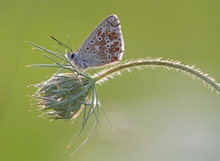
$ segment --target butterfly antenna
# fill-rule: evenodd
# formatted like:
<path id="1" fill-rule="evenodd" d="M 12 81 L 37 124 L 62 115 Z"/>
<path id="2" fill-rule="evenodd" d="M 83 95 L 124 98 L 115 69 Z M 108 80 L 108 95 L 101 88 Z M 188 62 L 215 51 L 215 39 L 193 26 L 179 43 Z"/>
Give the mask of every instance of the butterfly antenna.
<path id="1" fill-rule="evenodd" d="M 50 36 L 53 40 L 57 41 L 59 45 L 63 46 L 67 48 L 72 52 L 74 51 L 70 48 L 70 47 L 58 40 L 52 36 Z"/>
<path id="2" fill-rule="evenodd" d="M 72 48 L 72 43 L 70 37 L 67 35 L 66 35 L 68 39 L 71 50 Z"/>

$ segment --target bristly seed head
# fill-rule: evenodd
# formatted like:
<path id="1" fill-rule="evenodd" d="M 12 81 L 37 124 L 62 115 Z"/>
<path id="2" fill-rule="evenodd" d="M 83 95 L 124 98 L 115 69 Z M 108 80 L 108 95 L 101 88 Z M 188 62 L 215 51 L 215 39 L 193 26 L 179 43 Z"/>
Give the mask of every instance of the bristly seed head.
<path id="1" fill-rule="evenodd" d="M 66 120 L 75 119 L 83 110 L 89 103 L 88 101 L 91 93 L 91 88 L 88 88 L 89 80 L 84 77 L 70 73 L 63 73 L 56 75 L 51 77 L 51 78 L 36 85 L 34 86 L 38 88 L 38 89 L 36 93 L 32 96 L 36 102 L 39 109 L 42 113 L 41 117 L 46 118 L 50 118 L 53 120 L 62 119 Z"/>

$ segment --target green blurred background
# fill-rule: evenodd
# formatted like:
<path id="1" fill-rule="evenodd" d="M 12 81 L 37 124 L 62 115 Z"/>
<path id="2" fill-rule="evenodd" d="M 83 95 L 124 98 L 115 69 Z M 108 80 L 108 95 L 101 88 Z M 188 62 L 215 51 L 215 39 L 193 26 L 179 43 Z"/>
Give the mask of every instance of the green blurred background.
<path id="1" fill-rule="evenodd" d="M 195 0 L 139 0 L 83 1 L 79 0 L 67 1 L 24 0 L 0 1 L 0 45 L 1 94 L 0 101 L 0 161 L 7 161 L 51 161 L 68 161 L 73 160 L 88 161 L 98 160 L 107 161 L 117 160 L 132 161 L 136 160 L 165 161 L 195 161 L 220 160 L 220 97 L 208 89 L 199 81 L 195 81 L 176 72 L 166 71 L 162 69 L 137 71 L 130 74 L 125 74 L 98 87 L 99 96 L 114 126 L 113 132 L 103 112 L 100 117 L 102 127 L 97 129 L 88 142 L 74 157 L 70 156 L 87 135 L 95 118 L 91 118 L 90 122 L 78 141 L 67 150 L 66 147 L 82 124 L 80 118 L 74 123 L 60 121 L 50 122 L 37 117 L 39 113 L 27 112 L 37 108 L 30 105 L 30 99 L 27 95 L 33 94 L 37 90 L 33 88 L 25 88 L 30 84 L 38 83 L 57 70 L 52 69 L 26 68 L 27 64 L 46 63 L 52 63 L 49 59 L 41 56 L 41 52 L 31 50 L 31 46 L 24 41 L 31 41 L 50 49 L 57 44 L 48 36 L 52 35 L 67 44 L 66 33 L 71 37 L 75 51 L 88 35 L 104 18 L 113 13 L 117 14 L 121 22 L 126 51 L 122 60 L 128 60 L 133 58 L 160 57 L 181 60 L 183 64 L 195 65 L 216 79 L 220 82 L 220 76 L 219 72 L 220 64 L 220 0 L 203 1 Z"/>

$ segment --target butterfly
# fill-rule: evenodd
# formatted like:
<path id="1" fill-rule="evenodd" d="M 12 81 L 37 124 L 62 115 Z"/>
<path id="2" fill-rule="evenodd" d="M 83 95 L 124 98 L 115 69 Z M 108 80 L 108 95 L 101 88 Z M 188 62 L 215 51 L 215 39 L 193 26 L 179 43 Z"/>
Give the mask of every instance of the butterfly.
<path id="1" fill-rule="evenodd" d="M 84 41 L 76 52 L 73 51 L 67 54 L 67 57 L 73 64 L 81 69 L 86 70 L 90 67 L 92 68 L 95 67 L 101 67 L 110 64 L 112 64 L 121 60 L 124 52 L 124 43 L 121 29 L 120 22 L 118 18 L 114 13 L 103 20 L 92 32 Z"/>

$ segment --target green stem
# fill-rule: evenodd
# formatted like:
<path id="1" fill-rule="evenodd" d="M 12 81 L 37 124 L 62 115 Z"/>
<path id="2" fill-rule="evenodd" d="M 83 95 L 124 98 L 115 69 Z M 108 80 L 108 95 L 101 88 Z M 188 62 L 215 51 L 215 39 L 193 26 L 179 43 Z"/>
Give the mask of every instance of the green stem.
<path id="1" fill-rule="evenodd" d="M 162 67 L 166 69 L 174 69 L 177 71 L 182 71 L 182 73 L 186 73 L 194 77 L 196 77 L 209 85 L 213 90 L 213 88 L 218 92 L 216 93 L 220 93 L 220 86 L 215 80 L 215 79 L 209 76 L 207 75 L 209 74 L 204 74 L 201 70 L 197 69 L 196 70 L 193 66 L 185 65 L 181 64 L 180 62 L 169 60 L 161 60 L 160 58 L 158 59 L 154 59 L 140 60 L 129 62 L 124 64 L 120 64 L 114 67 L 107 70 L 101 71 L 100 74 L 97 75 L 93 78 L 97 81 L 95 82 L 98 82 L 105 78 L 108 78 L 111 74 L 118 73 L 121 71 L 130 71 L 131 69 L 138 68 L 136 69 L 143 68 L 148 68 L 150 67 L 154 69 L 155 68 Z"/>

